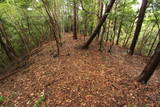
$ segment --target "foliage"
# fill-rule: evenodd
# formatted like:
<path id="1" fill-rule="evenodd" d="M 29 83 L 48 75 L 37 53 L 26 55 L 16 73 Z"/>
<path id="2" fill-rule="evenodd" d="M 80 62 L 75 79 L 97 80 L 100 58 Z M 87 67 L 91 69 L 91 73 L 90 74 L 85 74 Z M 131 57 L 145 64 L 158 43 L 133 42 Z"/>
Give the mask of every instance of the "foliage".
<path id="1" fill-rule="evenodd" d="M 36 102 L 33 107 L 40 107 L 40 104 L 42 104 L 43 100 L 44 102 L 46 98 L 44 97 L 46 96 L 41 96 Z"/>
<path id="2" fill-rule="evenodd" d="M 5 97 L 4 96 L 0 96 L 0 103 L 3 103 L 5 101 Z"/>

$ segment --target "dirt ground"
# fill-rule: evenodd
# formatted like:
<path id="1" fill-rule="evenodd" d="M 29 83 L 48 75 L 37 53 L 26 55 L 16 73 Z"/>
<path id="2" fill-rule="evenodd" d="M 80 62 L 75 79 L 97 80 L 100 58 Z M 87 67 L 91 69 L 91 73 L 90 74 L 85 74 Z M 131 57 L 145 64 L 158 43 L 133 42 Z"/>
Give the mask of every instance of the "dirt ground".
<path id="1" fill-rule="evenodd" d="M 98 51 L 98 46 L 97 42 L 92 43 L 91 47 L 87 50 L 82 50 L 78 48 L 84 43 L 83 37 L 77 40 L 72 40 L 72 35 L 68 34 L 64 34 L 64 43 L 61 49 L 61 55 L 58 57 L 53 57 L 54 52 L 52 47 L 55 43 L 51 42 L 44 44 L 38 49 L 42 50 L 30 57 L 27 63 L 30 63 L 28 67 L 22 69 L 18 69 L 21 71 L 14 75 L 0 82 L 0 96 L 5 96 L 5 101 L 0 104 L 0 107 L 32 107 L 35 103 L 41 96 L 45 96 L 45 100 L 41 103 L 39 107 L 160 107 L 160 82 L 158 79 L 158 69 L 147 85 L 142 85 L 135 82 L 135 78 L 141 73 L 145 66 L 147 61 L 145 57 L 137 56 L 129 56 L 126 54 L 126 50 L 120 47 L 116 47 L 114 46 L 112 55 L 106 52 L 108 51 L 102 53 Z"/>

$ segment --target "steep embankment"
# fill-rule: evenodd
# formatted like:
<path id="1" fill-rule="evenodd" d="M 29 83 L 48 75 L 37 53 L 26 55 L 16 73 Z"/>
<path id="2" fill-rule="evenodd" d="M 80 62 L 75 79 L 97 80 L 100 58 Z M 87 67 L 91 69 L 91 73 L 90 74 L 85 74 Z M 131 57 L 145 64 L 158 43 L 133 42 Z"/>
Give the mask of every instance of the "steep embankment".
<path id="1" fill-rule="evenodd" d="M 142 71 L 145 65 L 145 59 L 139 56 L 135 56 L 131 57 L 126 55 L 125 50 L 114 46 L 114 51 L 112 55 L 105 52 L 101 53 L 97 50 L 98 48 L 96 43 L 94 43 L 89 50 L 82 50 L 78 49 L 79 45 L 83 44 L 83 39 L 76 40 L 72 40 L 72 36 L 66 33 L 64 39 L 65 41 L 63 46 L 61 49 L 61 56 L 56 58 L 52 57 L 52 47 L 53 43 L 47 43 L 40 47 L 41 51 L 29 58 L 28 62 L 26 63 L 30 63 L 29 66 L 23 69 L 20 69 L 21 71 L 5 80 L 0 82 L 0 96 L 4 96 L 5 98 L 4 102 L 0 105 L 6 107 L 14 105 L 17 107 L 28 107 L 33 106 L 40 96 L 45 96 L 45 101 L 42 101 L 41 107 L 53 107 L 57 106 L 66 107 L 64 106 L 73 107 L 84 106 L 88 107 L 92 106 L 103 107 L 108 106 L 112 107 L 128 105 L 126 106 L 133 106 L 138 105 L 138 107 L 147 105 L 152 106 L 158 107 L 158 103 L 160 106 L 160 84 L 155 74 L 147 85 L 140 85 L 133 81 L 136 76 Z"/>

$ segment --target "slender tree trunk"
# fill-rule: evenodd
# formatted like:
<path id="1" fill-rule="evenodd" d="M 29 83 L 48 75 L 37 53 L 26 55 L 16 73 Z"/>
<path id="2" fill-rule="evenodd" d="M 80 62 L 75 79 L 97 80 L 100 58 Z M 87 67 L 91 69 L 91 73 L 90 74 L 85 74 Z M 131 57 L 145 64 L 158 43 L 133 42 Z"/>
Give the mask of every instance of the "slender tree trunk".
<path id="1" fill-rule="evenodd" d="M 125 47 L 126 41 L 128 37 L 128 32 L 128 31 L 124 33 L 126 33 L 123 43 L 123 47 Z"/>
<path id="2" fill-rule="evenodd" d="M 131 27 L 131 31 L 129 33 L 128 38 L 126 35 L 126 40 L 123 46 L 126 47 L 132 34 L 133 26 L 134 28 L 134 22 Z"/>
<path id="3" fill-rule="evenodd" d="M 10 61 L 19 61 L 19 59 L 17 55 L 10 42 L 8 38 L 6 37 L 8 36 L 6 32 L 5 33 L 5 28 L 4 27 L 0 22 L 0 44 L 2 48 L 3 48 L 7 56 Z"/>
<path id="4" fill-rule="evenodd" d="M 18 26 L 20 30 L 19 35 L 22 41 L 23 42 L 28 55 L 29 56 L 30 56 L 31 48 L 29 39 L 24 30 L 23 26 L 20 25 L 20 23 L 17 23 Z M 17 31 L 18 33 L 18 30 L 15 26 L 15 28 Z"/>
<path id="5" fill-rule="evenodd" d="M 106 41 L 110 40 L 109 39 L 109 35 L 110 31 L 111 20 L 109 20 L 107 28 L 108 28 L 107 31 L 106 37 Z"/>
<path id="6" fill-rule="evenodd" d="M 115 18 L 113 30 L 113 42 L 112 40 L 113 44 L 114 45 L 116 34 L 117 21 L 117 18 Z M 115 12 L 115 14 L 116 14 L 116 13 Z"/>
<path id="7" fill-rule="evenodd" d="M 57 53 L 57 54 L 53 56 L 56 57 L 60 55 L 60 48 L 59 37 L 58 39 L 60 32 L 59 34 L 59 30 L 57 26 L 58 26 L 58 25 L 55 14 L 52 12 L 51 11 L 51 10 L 47 4 L 48 4 L 48 1 L 46 0 L 42 0 L 42 1 L 44 5 L 45 10 L 49 18 L 49 20 L 50 30 L 53 35 L 54 40 L 56 41 Z"/>
<path id="8" fill-rule="evenodd" d="M 9 50 L 10 52 L 11 50 L 11 55 L 12 53 L 14 57 L 15 55 L 15 58 L 18 57 L 11 43 L 11 42 L 8 37 L 9 37 L 7 32 L 6 31 L 5 27 L 4 27 L 3 23 L 0 23 L 0 32 L 4 42 Z"/>
<path id="9" fill-rule="evenodd" d="M 84 21 L 84 41 L 86 36 L 87 36 L 88 32 L 88 28 L 87 25 L 88 27 L 87 22 L 87 16 L 86 18 L 87 13 L 84 18 L 85 18 Z"/>
<path id="10" fill-rule="evenodd" d="M 118 33 L 116 44 L 117 46 L 119 44 L 119 40 L 121 32 L 122 24 L 122 20 L 121 20 L 119 28 Z"/>
<path id="11" fill-rule="evenodd" d="M 109 47 L 108 52 L 111 53 L 113 45 L 114 45 L 116 34 L 117 21 L 117 17 L 115 17 L 113 30 L 113 36 L 111 45 Z M 117 10 L 117 6 L 116 4 L 115 11 L 115 15 Z"/>
<path id="12" fill-rule="evenodd" d="M 127 47 L 125 46 L 127 45 L 131 35 L 133 30 L 135 21 L 137 18 L 135 18 L 133 22 L 130 26 L 130 28 L 129 32 L 126 33 L 126 37 L 123 44 L 123 47 Z M 129 33 L 128 37 L 127 34 L 127 33 Z"/>
<path id="13" fill-rule="evenodd" d="M 22 24 L 18 23 L 18 24 L 22 34 L 25 40 L 27 45 L 28 45 L 29 53 L 31 52 L 32 44 L 31 46 L 31 41 L 28 35 L 27 36 L 27 31 L 26 33 L 25 28 L 22 22 L 20 23 Z"/>
<path id="14" fill-rule="evenodd" d="M 140 75 L 137 80 L 138 82 L 146 84 L 153 74 L 156 68 L 160 62 L 160 43 L 158 43 L 157 47 L 154 54 L 151 59 L 150 61 L 146 66 L 143 71 Z"/>
<path id="15" fill-rule="evenodd" d="M 145 30 L 142 37 L 141 44 L 140 42 L 139 54 L 141 54 L 141 50 L 142 50 L 145 39 L 147 35 L 148 34 L 146 34 L 149 29 L 148 29 L 150 24 L 149 23 Z"/>
<path id="16" fill-rule="evenodd" d="M 104 36 L 106 29 L 106 24 L 103 25 L 103 30 L 101 36 L 100 45 L 99 49 L 102 53 L 104 49 Z"/>
<path id="17" fill-rule="evenodd" d="M 110 12 L 115 1 L 116 0 L 110 0 L 110 2 L 106 9 L 105 8 L 105 12 L 101 19 L 99 23 L 96 27 L 92 34 L 91 35 L 88 41 L 83 45 L 82 49 L 87 49 L 88 48 L 90 44 L 96 36 L 100 30 L 101 27 L 105 21 L 107 17 L 109 12 Z"/>
<path id="18" fill-rule="evenodd" d="M 74 2 L 74 10 L 73 8 L 74 16 L 73 14 L 74 19 L 73 30 L 73 39 L 78 39 L 77 36 L 77 5 L 75 0 L 74 0 L 73 4 Z"/>
<path id="19" fill-rule="evenodd" d="M 159 30 L 153 42 L 152 43 L 152 44 L 148 53 L 148 56 L 151 54 L 153 47 L 157 39 L 159 34 L 160 34 L 160 30 Z"/>
<path id="20" fill-rule="evenodd" d="M 119 41 L 121 32 L 123 21 L 124 16 L 122 14 L 121 20 L 119 26 L 118 34 L 116 44 L 117 46 L 119 43 Z M 126 3 L 125 5 L 126 1 L 127 0 L 124 0 L 123 4 L 123 8 L 125 8 L 125 7 Z M 126 9 L 123 9 L 123 14 L 125 10 Z"/>
<path id="21" fill-rule="evenodd" d="M 32 36 L 31 29 L 32 29 L 29 21 L 29 16 L 26 15 L 26 19 L 28 30 L 30 36 Z"/>
<path id="22" fill-rule="evenodd" d="M 145 14 L 145 11 L 147 7 L 148 0 L 143 0 L 141 8 L 139 14 L 136 28 L 134 35 L 134 37 L 131 44 L 129 52 L 130 55 L 133 55 L 135 47 L 137 43 L 138 37 L 141 30 L 142 25 Z"/>
<path id="23" fill-rule="evenodd" d="M 98 23 L 99 23 L 102 17 L 103 13 L 103 4 L 102 0 L 98 0 L 98 9 L 99 7 L 98 12 Z M 101 31 L 101 27 L 98 33 L 97 39 L 99 39 Z"/>
<path id="24" fill-rule="evenodd" d="M 18 34 L 19 32 L 19 36 L 23 44 L 24 44 L 25 50 L 27 53 L 27 55 L 30 55 L 30 52 L 29 47 L 26 41 L 23 36 L 23 33 L 20 32 L 24 32 L 22 30 L 18 31 L 17 27 L 15 25 L 15 30 L 16 30 Z M 20 29 L 21 29 L 21 28 L 20 27 Z"/>
<path id="25" fill-rule="evenodd" d="M 150 37 L 150 35 L 152 32 L 155 26 L 154 24 L 153 26 L 149 32 L 146 33 L 148 34 L 144 34 L 142 39 L 139 51 L 139 54 L 142 55 L 142 51 L 145 46 L 143 45 L 147 44 L 148 41 Z"/>
<path id="26" fill-rule="evenodd" d="M 0 42 L 1 46 L 4 50 L 7 56 L 10 61 L 13 61 L 14 58 L 13 57 L 10 53 L 9 50 L 4 42 L 3 43 L 2 36 L 0 36 Z"/>

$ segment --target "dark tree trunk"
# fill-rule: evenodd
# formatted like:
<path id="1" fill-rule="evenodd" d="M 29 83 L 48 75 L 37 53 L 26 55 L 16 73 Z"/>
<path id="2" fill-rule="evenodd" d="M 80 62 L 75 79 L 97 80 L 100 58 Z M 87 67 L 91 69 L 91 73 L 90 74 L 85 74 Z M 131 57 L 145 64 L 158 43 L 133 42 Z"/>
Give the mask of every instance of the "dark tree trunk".
<path id="1" fill-rule="evenodd" d="M 156 68 L 160 62 L 160 43 L 158 43 L 157 47 L 154 54 L 151 59 L 150 61 L 146 66 L 143 71 L 140 75 L 137 80 L 138 80 L 138 82 L 145 84 L 146 84 L 154 72 Z"/>
<path id="2" fill-rule="evenodd" d="M 73 14 L 74 18 L 73 31 L 73 39 L 78 39 L 77 36 L 77 12 L 76 1 L 74 0 L 74 6 L 73 10 L 74 16 Z"/>
<path id="3" fill-rule="evenodd" d="M 122 24 L 122 20 L 121 20 L 118 33 L 116 44 L 117 46 L 119 44 L 119 40 L 121 32 Z"/>
<path id="4" fill-rule="evenodd" d="M 90 44 L 96 36 L 100 30 L 100 29 L 105 21 L 107 17 L 109 12 L 110 12 L 115 1 L 116 0 L 110 0 L 110 2 L 106 9 L 104 14 L 101 19 L 99 23 L 96 27 L 95 29 L 91 35 L 91 36 L 87 42 L 83 45 L 82 49 L 87 49 L 88 48 Z"/>
<path id="5" fill-rule="evenodd" d="M 147 7 L 148 0 L 143 0 L 141 8 L 139 14 L 136 28 L 134 35 L 134 37 L 132 41 L 132 43 L 130 47 L 129 54 L 132 55 L 133 55 L 135 47 L 137 43 L 138 37 L 141 30 L 142 25 L 145 14 L 145 11 Z"/>
<path id="6" fill-rule="evenodd" d="M 0 36 L 0 44 L 1 46 L 4 50 L 7 56 L 10 61 L 13 61 L 13 55 L 12 57 L 6 45 L 3 41 L 1 37 L 3 36 Z"/>

